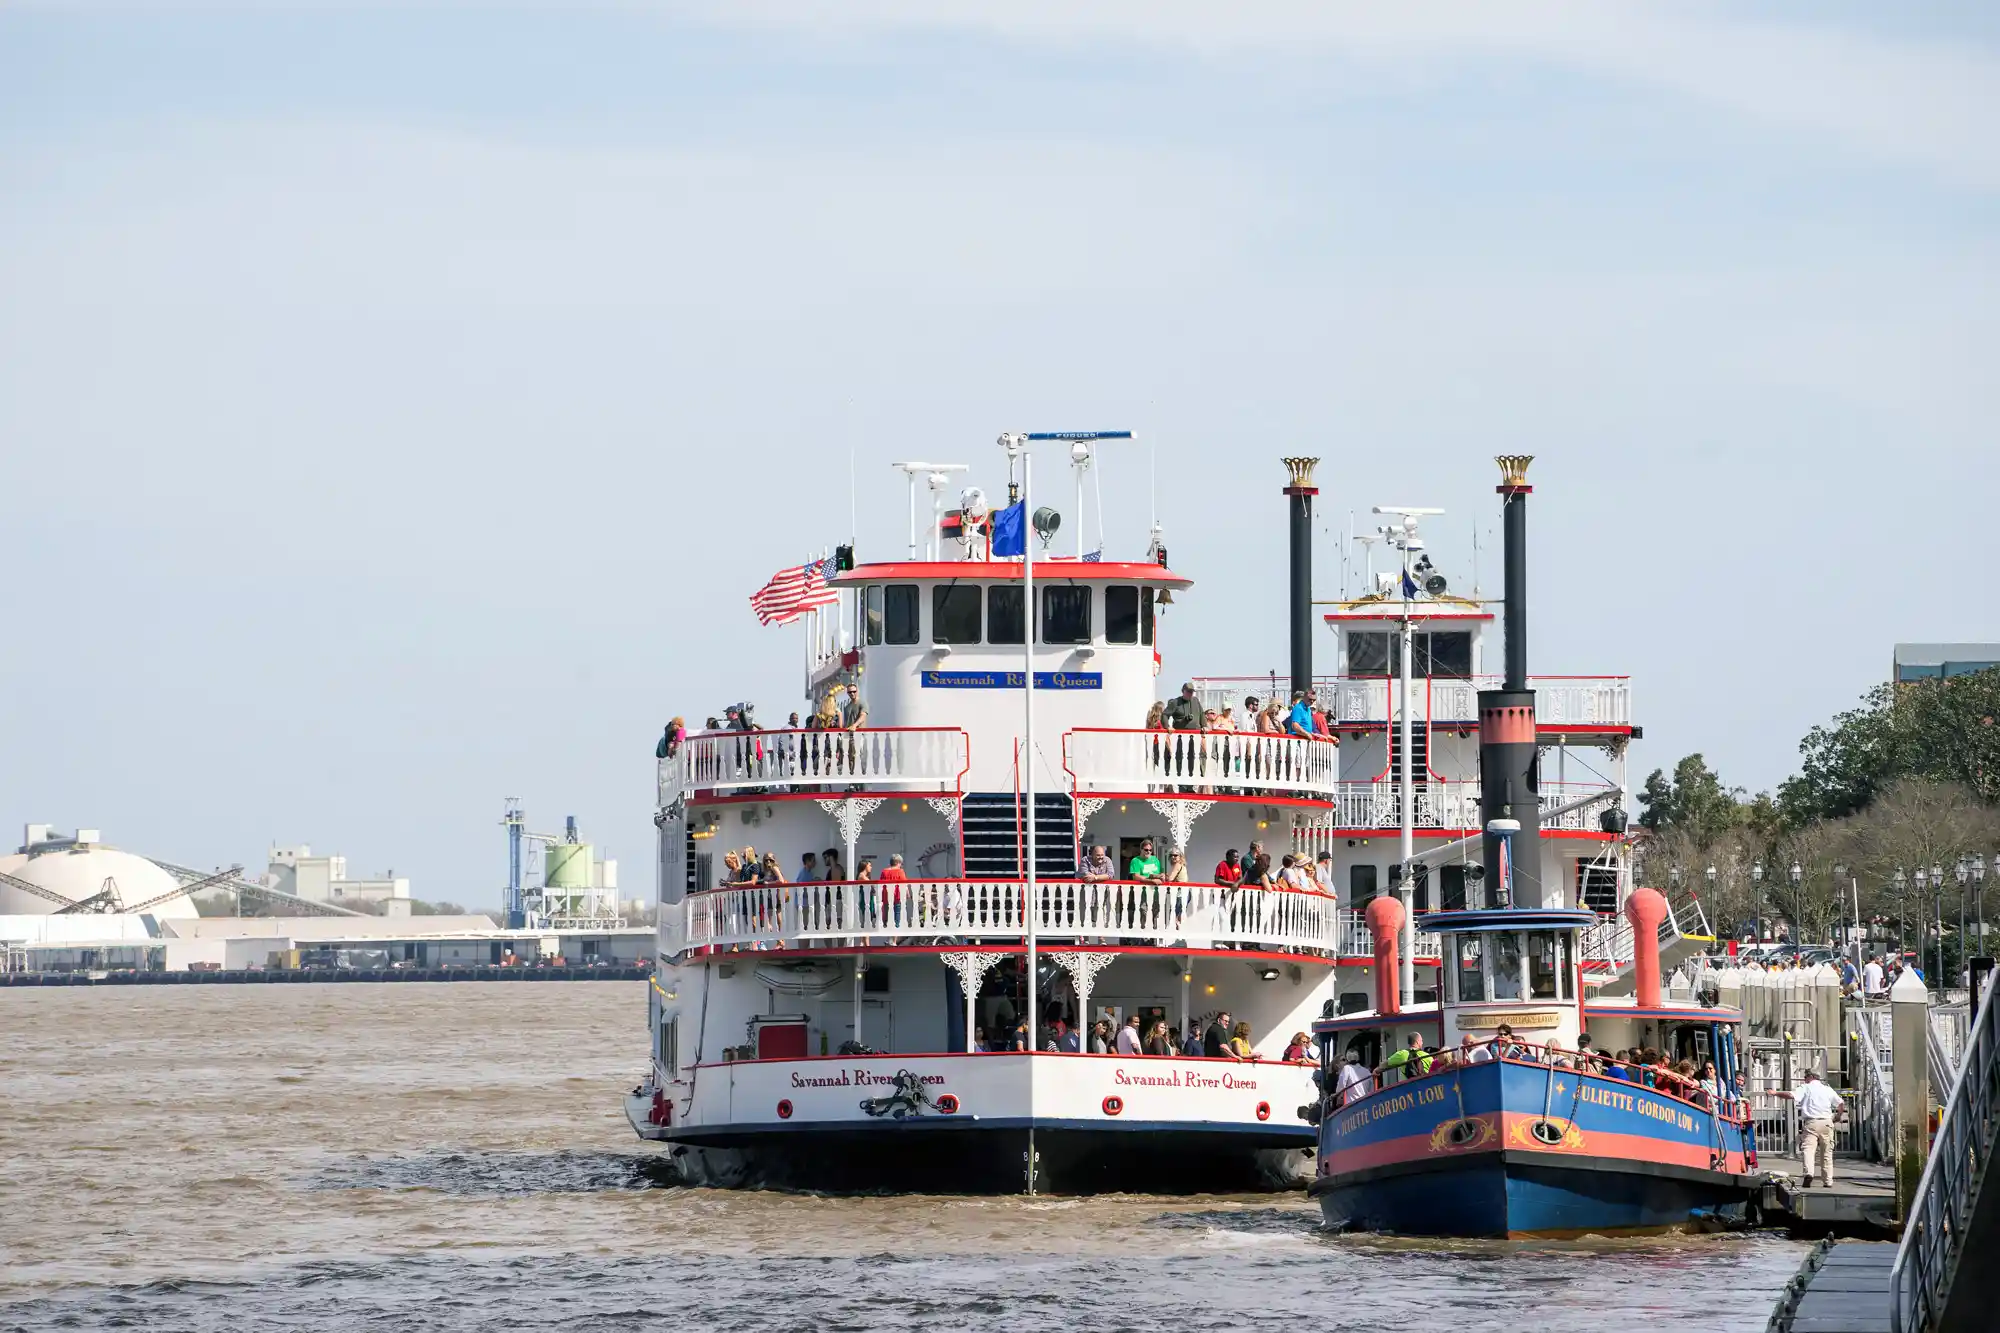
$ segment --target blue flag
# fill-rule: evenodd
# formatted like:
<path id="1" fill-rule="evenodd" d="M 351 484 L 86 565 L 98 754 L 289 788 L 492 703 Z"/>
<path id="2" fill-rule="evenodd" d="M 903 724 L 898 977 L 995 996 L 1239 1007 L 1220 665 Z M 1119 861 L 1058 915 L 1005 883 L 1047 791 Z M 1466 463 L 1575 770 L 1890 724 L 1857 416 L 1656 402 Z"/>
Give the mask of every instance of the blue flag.
<path id="1" fill-rule="evenodd" d="M 992 525 L 991 552 L 994 557 L 1024 557 L 1026 552 L 1026 523 L 1025 500 L 995 511 Z"/>
<path id="2" fill-rule="evenodd" d="M 1416 600 L 1419 590 L 1417 584 L 1406 570 L 1402 577 L 1402 592 L 1404 600 Z"/>

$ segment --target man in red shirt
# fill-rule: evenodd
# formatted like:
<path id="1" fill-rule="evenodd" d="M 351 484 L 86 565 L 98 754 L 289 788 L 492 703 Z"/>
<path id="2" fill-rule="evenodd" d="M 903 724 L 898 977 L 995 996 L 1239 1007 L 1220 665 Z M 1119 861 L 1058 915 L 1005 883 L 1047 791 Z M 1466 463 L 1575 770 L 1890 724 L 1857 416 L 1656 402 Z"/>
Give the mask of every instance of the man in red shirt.
<path id="1" fill-rule="evenodd" d="M 1237 849 L 1231 848 L 1226 853 L 1215 869 L 1215 883 L 1224 886 L 1235 886 L 1241 882 L 1243 872 Z"/>

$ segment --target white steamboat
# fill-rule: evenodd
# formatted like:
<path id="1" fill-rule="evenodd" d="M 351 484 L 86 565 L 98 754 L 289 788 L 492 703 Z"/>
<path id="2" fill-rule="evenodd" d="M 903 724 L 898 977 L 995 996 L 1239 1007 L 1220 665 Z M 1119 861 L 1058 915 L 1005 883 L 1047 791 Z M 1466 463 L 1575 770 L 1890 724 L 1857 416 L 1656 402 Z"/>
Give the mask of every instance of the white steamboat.
<path id="1" fill-rule="evenodd" d="M 1476 701 L 1489 616 L 1478 604 L 1410 585 L 1336 605 L 1327 616 L 1343 674 L 1313 677 L 1310 575 L 1311 459 L 1291 460 L 1293 679 L 1195 677 L 1209 707 L 1309 686 L 1325 709 L 1328 737 L 1267 734 L 1140 727 L 1157 696 L 1161 612 L 1193 585 L 1169 567 L 1157 533 L 1144 561 L 1050 551 L 1049 522 L 1030 523 L 1022 556 L 995 555 L 1024 512 L 1034 442 L 1061 441 L 1075 470 L 1079 514 L 1095 435 L 1005 436 L 1011 515 L 974 490 L 917 536 L 916 477 L 942 490 L 945 469 L 913 464 L 909 558 L 855 565 L 845 547 L 825 572 L 827 604 L 808 612 L 807 714 L 842 685 L 855 690 L 866 719 L 849 729 L 692 732 L 659 763 L 660 963 L 650 991 L 651 1073 L 626 1104 L 639 1135 L 669 1145 L 690 1182 L 844 1189 L 1060 1190 L 1238 1188 L 1303 1182 L 1313 1171 L 1314 1064 L 1282 1057 L 1317 1018 L 1370 1007 L 1374 956 L 1362 911 L 1377 893 L 1398 892 L 1411 912 L 1465 905 L 1480 860 Z M 1624 677 L 1562 677 L 1536 683 L 1557 781 L 1543 785 L 1538 860 L 1547 899 L 1605 913 L 1605 929 L 1586 936 L 1584 966 L 1615 974 L 1621 878 L 1623 747 L 1633 732 Z M 1202 1034 L 1222 1011 L 1250 1027 L 1250 1056 L 1090 1054 L 1093 1023 Z M 1216 884 L 1217 862 L 1256 841 L 1271 857 L 1332 858 L 1300 888 Z M 748 845 L 775 853 L 792 881 L 805 851 L 838 853 L 837 881 L 729 884 L 724 853 Z M 1416 1000 L 1435 998 L 1437 943 L 1416 933 L 1404 951 Z M 1163 867 L 1182 856 L 1190 882 L 1144 882 L 1127 872 L 1149 839 Z M 1082 872 L 1090 848 L 1105 846 L 1119 873 L 1103 880 Z M 908 879 L 880 878 L 899 856 Z"/>

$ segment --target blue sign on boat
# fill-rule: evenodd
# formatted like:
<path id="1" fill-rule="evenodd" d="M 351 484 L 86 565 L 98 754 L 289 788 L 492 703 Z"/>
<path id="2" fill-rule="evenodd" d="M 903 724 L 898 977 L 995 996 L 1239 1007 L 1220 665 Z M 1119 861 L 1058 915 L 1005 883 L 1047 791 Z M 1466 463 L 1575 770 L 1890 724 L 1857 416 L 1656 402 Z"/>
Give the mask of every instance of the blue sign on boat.
<path id="1" fill-rule="evenodd" d="M 923 688 L 1022 689 L 1024 676 L 1020 671 L 966 671 L 927 670 L 920 673 Z M 1034 673 L 1035 688 L 1050 690 L 1098 690 L 1103 686 L 1100 672 L 1038 672 Z"/>

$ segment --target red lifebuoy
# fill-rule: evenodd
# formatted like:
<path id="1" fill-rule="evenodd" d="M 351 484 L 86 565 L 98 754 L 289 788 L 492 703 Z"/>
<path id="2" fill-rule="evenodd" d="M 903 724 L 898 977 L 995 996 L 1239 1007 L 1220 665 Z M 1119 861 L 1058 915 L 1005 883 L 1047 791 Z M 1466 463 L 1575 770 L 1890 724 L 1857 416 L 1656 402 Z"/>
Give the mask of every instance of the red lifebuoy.
<path id="1" fill-rule="evenodd" d="M 959 1109 L 960 1105 L 959 1100 L 955 1095 L 947 1093 L 939 1096 L 936 1100 L 936 1105 L 939 1112 L 945 1115 L 954 1115 Z"/>
<path id="2" fill-rule="evenodd" d="M 793 1104 L 789 1099 L 782 1099 L 777 1102 L 776 1111 L 779 1119 L 790 1119 L 794 1110 Z"/>
<path id="3" fill-rule="evenodd" d="M 1122 1098 L 1116 1095 L 1111 1095 L 1104 1098 L 1102 1104 L 1102 1112 L 1108 1116 L 1117 1116 L 1122 1112 L 1123 1106 Z"/>
<path id="4" fill-rule="evenodd" d="M 1259 1121 L 1268 1121 L 1271 1113 L 1270 1103 L 1266 1102 L 1259 1102 L 1256 1107 L 1256 1116 Z"/>

